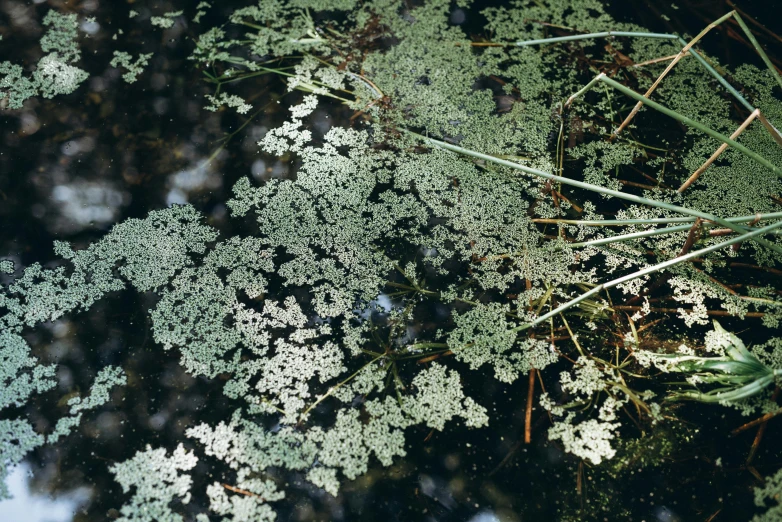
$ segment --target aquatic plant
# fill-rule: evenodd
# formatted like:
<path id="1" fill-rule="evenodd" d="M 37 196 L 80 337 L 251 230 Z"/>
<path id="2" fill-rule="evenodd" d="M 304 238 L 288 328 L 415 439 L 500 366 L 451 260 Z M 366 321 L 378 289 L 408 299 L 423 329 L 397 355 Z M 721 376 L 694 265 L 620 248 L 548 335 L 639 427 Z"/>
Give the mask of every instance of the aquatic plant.
<path id="1" fill-rule="evenodd" d="M 758 507 L 764 508 L 769 500 L 777 503 L 771 506 L 764 514 L 754 516 L 751 522 L 772 522 L 779 519 L 782 514 L 782 503 L 780 503 L 780 494 L 782 491 L 782 469 L 775 474 L 767 479 L 765 483 L 762 487 L 755 488 L 755 502 Z"/>
<path id="2" fill-rule="evenodd" d="M 138 58 L 134 61 L 129 53 L 118 51 L 114 51 L 114 57 L 109 64 L 114 67 L 122 66 L 128 70 L 123 76 L 123 79 L 128 83 L 133 83 L 137 80 L 137 76 L 142 72 L 144 67 L 148 65 L 148 61 L 151 57 L 153 53 L 140 54 Z"/>
<path id="3" fill-rule="evenodd" d="M 20 109 L 26 99 L 39 95 L 48 98 L 63 94 L 69 94 L 75 91 L 83 81 L 88 78 L 88 73 L 72 64 L 80 60 L 80 51 L 76 39 L 78 35 L 78 23 L 76 14 L 63 14 L 51 9 L 43 19 L 43 25 L 48 28 L 40 40 L 40 48 L 47 54 L 38 61 L 36 68 L 30 77 L 24 76 L 24 67 L 7 61 L 0 62 L 0 100 L 7 99 L 7 106 L 12 109 Z"/>
<path id="4" fill-rule="evenodd" d="M 716 354 L 712 356 L 700 356 L 687 353 L 686 347 L 680 347 L 680 353 L 664 354 L 636 352 L 636 356 L 647 365 L 651 363 L 664 372 L 676 372 L 688 375 L 688 382 L 697 387 L 715 385 L 721 385 L 708 391 L 681 391 L 670 395 L 669 400 L 693 400 L 709 403 L 731 404 L 757 395 L 782 377 L 782 368 L 772 368 L 760 361 L 758 357 L 749 351 L 738 337 L 724 330 L 715 320 L 715 329 L 707 343 L 706 349 Z"/>
<path id="5" fill-rule="evenodd" d="M 132 459 L 114 465 L 109 468 L 126 493 L 133 487 L 134 493 L 129 503 L 122 507 L 120 521 L 152 522 L 166 520 L 177 522 L 184 520 L 182 516 L 173 512 L 168 505 L 172 498 L 179 497 L 184 504 L 189 503 L 192 480 L 189 475 L 179 473 L 190 470 L 196 465 L 198 459 L 192 453 L 187 453 L 181 443 L 168 458 L 164 448 L 154 449 L 148 446 L 146 450 L 138 452 Z"/>
<path id="6" fill-rule="evenodd" d="M 782 121 L 775 73 L 744 66 L 733 77 L 754 91 L 753 106 L 712 65 L 714 60 L 675 35 L 659 35 L 611 19 L 599 2 L 520 2 L 483 11 L 492 41 L 474 41 L 448 21 L 451 1 L 432 0 L 414 9 L 395 1 L 266 1 L 234 11 L 228 21 L 247 33 L 233 40 L 222 26 L 203 29 L 190 58 L 215 88 L 204 108 L 248 113 L 253 105 L 227 89 L 250 84 L 260 73 L 284 76 L 288 90 L 304 92 L 285 123 L 268 131 L 257 144 L 267 154 L 297 158 L 296 177 L 264 181 L 239 180 L 227 205 L 236 219 L 254 218 L 252 236 L 220 237 L 193 206 L 175 206 L 118 224 L 102 239 L 79 251 L 60 241 L 54 246 L 65 265 L 47 269 L 35 263 L 17 272 L 8 260 L 0 261 L 0 272 L 14 275 L 0 293 L 0 409 L 22 404 L 54 388 L 54 367 L 38 365 L 22 332 L 91 306 L 126 287 L 157 295 L 149 315 L 154 341 L 164 350 L 175 350 L 189 375 L 224 379 L 222 390 L 236 408 L 218 423 L 199 422 L 185 431 L 196 450 L 149 448 L 110 468 L 130 499 L 121 510 L 123 520 L 183 520 L 170 503 L 189 503 L 195 462 L 226 466 L 231 472 L 206 488 L 210 512 L 230 520 L 272 520 L 285 490 L 269 470 L 289 469 L 333 496 L 377 462 L 386 467 L 407 453 L 406 434 L 420 426 L 440 432 L 456 422 L 473 429 L 491 424 L 491 411 L 468 393 L 470 380 L 487 368 L 506 385 L 528 376 L 531 413 L 537 376 L 551 374 L 560 391 L 544 393 L 540 401 L 553 420 L 547 438 L 592 466 L 613 458 L 628 419 L 641 427 L 669 421 L 649 382 L 649 366 L 690 375 L 689 384 L 720 387 L 703 391 L 681 391 L 671 398 L 736 404 L 746 412 L 765 407 L 759 399 L 780 371 L 767 360 L 782 357 L 776 351 L 752 352 L 717 324 L 705 343 L 708 354 L 643 350 L 636 324 L 651 314 L 675 312 L 686 327 L 704 324 L 714 314 L 777 325 L 782 315 L 782 299 L 774 290 L 756 285 L 738 290 L 724 283 L 748 265 L 759 271 L 782 262 L 781 219 L 773 196 L 782 192 L 782 157 L 774 125 Z M 28 82 L 15 64 L 0 65 L 8 108 L 19 108 L 27 97 L 72 93 L 86 76 L 69 64 L 78 59 L 75 15 L 50 14 L 50 31 L 40 44 L 46 55 Z M 0 463 L 17 465 L 33 448 L 56 441 L 78 426 L 83 412 L 109 400 L 109 389 L 126 382 L 120 368 L 108 366 L 99 372 L 89 396 L 68 400 L 69 411 L 45 437 L 22 417 L 2 421 Z M 650 110 L 616 127 L 618 92 L 687 125 L 687 129 L 638 127 Z M 354 125 L 314 132 L 311 122 L 323 99 L 352 108 Z M 116 51 L 110 65 L 128 69 L 124 80 L 134 82 L 150 56 Z M 415 327 L 425 306 L 444 306 L 451 317 L 432 332 Z M 170 29 L 183 10 L 150 19 L 152 25 Z M 735 136 L 734 98 L 750 112 Z M 582 52 L 590 67 L 569 67 Z M 619 323 L 621 346 L 607 339 Z M 571 34 L 548 38 L 546 26 Z M 650 295 L 672 306 L 651 307 Z M 196 20 L 211 6 L 200 3 Z"/>

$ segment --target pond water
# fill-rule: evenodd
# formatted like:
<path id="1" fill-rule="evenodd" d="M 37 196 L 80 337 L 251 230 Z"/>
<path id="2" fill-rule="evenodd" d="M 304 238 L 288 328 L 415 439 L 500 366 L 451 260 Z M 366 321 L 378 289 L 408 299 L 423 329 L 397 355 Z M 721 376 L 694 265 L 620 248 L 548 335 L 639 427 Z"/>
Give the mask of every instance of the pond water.
<path id="1" fill-rule="evenodd" d="M 14 260 L 14 274 L 0 274 L 0 282 L 8 284 L 36 261 L 48 269 L 67 265 L 51 246 L 63 240 L 79 251 L 102 239 L 115 224 L 178 204 L 192 204 L 223 238 L 254 233 L 258 225 L 251 219 L 233 219 L 228 205 L 235 182 L 248 177 L 257 186 L 272 180 L 295 179 L 301 161 L 259 151 L 258 140 L 290 118 L 288 107 L 301 101 L 301 92 L 287 93 L 284 80 L 274 75 L 256 77 L 248 100 L 258 113 L 249 119 L 232 111 L 206 112 L 203 96 L 214 91 L 188 58 L 200 29 L 184 23 L 152 32 L 127 15 L 132 7 L 144 21 L 150 14 L 193 8 L 170 2 L 31 2 L 0 0 L 0 60 L 34 63 L 39 59 L 40 22 L 50 7 L 80 13 L 82 66 L 90 76 L 74 95 L 26 100 L 23 110 L 0 110 L 0 259 Z M 465 393 L 490 410 L 490 427 L 474 430 L 454 421 L 441 431 L 418 425 L 406 430 L 406 455 L 385 468 L 376 461 L 355 480 L 344 480 L 337 497 L 306 481 L 304 471 L 276 468 L 268 474 L 286 492 L 286 499 L 272 503 L 278 520 L 497 521 L 547 520 L 748 521 L 757 511 L 751 490 L 782 466 L 782 424 L 769 422 L 750 467 L 746 459 L 758 430 L 730 437 L 731 430 L 754 418 L 717 405 L 687 404 L 675 410 L 681 422 L 642 429 L 650 455 L 669 440 L 679 448 L 652 466 L 643 458 L 610 472 L 567 454 L 560 444 L 548 441 L 549 414 L 535 402 L 531 419 L 531 443 L 525 443 L 527 378 L 509 384 L 494 379 L 492 368 L 482 367 L 462 383 Z M 112 388 L 108 402 L 86 413 L 71 435 L 33 450 L 5 479 L 12 499 L 0 500 L 0 521 L 97 521 L 118 519 L 129 496 L 108 469 L 148 447 L 173 449 L 184 440 L 188 449 L 199 448 L 185 434 L 192 426 L 230 420 L 230 412 L 242 405 L 222 393 L 227 376 L 194 376 L 183 367 L 178 349 L 164 350 L 154 338 L 150 310 L 158 306 L 160 295 L 128 289 L 112 292 L 95 306 L 24 330 L 23 337 L 42 364 L 57 364 L 54 389 L 0 412 L 2 420 L 25 416 L 38 433 L 50 433 L 66 411 L 65 402 L 76 393 L 86 395 L 101 367 L 121 366 L 128 384 Z M 613 7 L 615 15 L 657 30 L 696 33 L 707 23 L 694 15 L 717 16 L 729 8 L 682 1 L 677 9 L 636 1 Z M 203 458 L 191 469 L 193 495 L 189 502 L 174 501 L 171 508 L 187 521 L 209 511 L 209 499 L 201 493 L 213 482 L 229 483 L 236 473 L 223 462 Z M 322 100 L 308 122 L 317 142 L 333 127 L 352 124 L 354 112 L 335 100 Z M 120 69 L 108 66 L 114 50 L 130 42 L 134 52 L 155 52 L 141 78 L 134 85 L 123 82 Z M 443 327 L 458 307 L 427 301 L 415 306 L 416 324 L 408 327 L 408 338 Z M 719 34 L 703 45 L 726 63 L 757 60 L 753 53 Z M 385 325 L 393 308 L 408 303 L 389 290 L 375 299 L 364 317 Z M 224 2 L 204 16 L 204 28 L 219 24 L 243 2 Z M 454 5 L 451 23 L 467 26 L 479 22 Z M 556 364 L 544 381 L 551 391 L 557 388 Z M 764 283 L 779 288 L 779 273 L 768 272 Z M 335 407 L 326 403 L 315 419 L 328 419 Z M 399 259 L 416 260 L 421 252 L 401 251 Z M 701 338 L 710 327 L 695 328 L 688 335 Z M 749 14 L 761 13 L 759 4 L 746 4 Z M 280 425 L 265 419 L 268 430 L 279 431 Z"/>

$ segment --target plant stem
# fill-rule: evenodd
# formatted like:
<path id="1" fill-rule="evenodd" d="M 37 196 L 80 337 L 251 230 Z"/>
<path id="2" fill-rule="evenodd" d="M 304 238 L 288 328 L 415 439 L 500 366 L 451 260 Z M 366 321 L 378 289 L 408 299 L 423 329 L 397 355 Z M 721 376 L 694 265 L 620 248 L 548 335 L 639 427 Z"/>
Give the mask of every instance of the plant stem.
<path id="1" fill-rule="evenodd" d="M 731 16 L 732 12 L 721 17 L 717 20 L 711 23 L 705 28 L 694 38 L 690 42 L 686 43 L 682 49 L 672 61 L 667 66 L 642 97 L 648 99 L 664 78 L 673 68 L 688 52 L 692 46 L 705 36 L 708 32 Z M 621 124 L 614 133 L 614 136 L 618 135 L 630 122 L 641 108 L 643 103 L 640 99 L 630 113 Z"/>
<path id="2" fill-rule="evenodd" d="M 630 97 L 684 124 L 692 127 L 724 143 L 741 152 L 763 166 L 771 170 L 771 171 L 782 179 L 782 169 L 776 166 L 766 159 L 730 138 L 713 130 L 706 126 L 659 104 L 643 96 L 601 73 L 597 78 L 600 81 L 604 82 Z"/>
<path id="3" fill-rule="evenodd" d="M 553 43 L 608 37 L 614 36 L 623 37 L 641 37 L 663 39 L 670 39 L 675 40 L 679 38 L 678 35 L 659 33 L 632 32 L 618 31 L 605 31 L 600 32 L 548 38 L 522 41 L 518 41 L 510 45 L 521 47 L 525 46 L 542 45 Z"/>
<path id="4" fill-rule="evenodd" d="M 744 232 L 742 227 L 711 214 L 622 192 L 592 184 L 563 177 L 552 174 L 493 156 L 468 149 L 432 138 L 404 129 L 399 130 L 434 146 L 504 166 L 553 181 L 591 191 L 612 196 L 646 206 L 662 208 L 675 212 L 704 219 L 708 221 L 713 221 L 740 233 Z M 777 253 L 782 254 L 782 247 L 760 238 L 755 238 L 757 242 Z"/>
<path id="5" fill-rule="evenodd" d="M 733 87 L 712 65 L 708 63 L 704 57 L 694 49 L 690 49 L 689 53 L 695 57 L 704 68 L 746 108 L 751 111 L 755 111 L 755 107 L 750 103 L 740 94 L 738 90 Z M 685 46 L 688 43 L 682 38 L 678 36 L 678 40 L 681 45 Z"/>
<path id="6" fill-rule="evenodd" d="M 539 317 L 531 323 L 524 324 L 514 328 L 514 331 L 521 331 L 533 327 L 570 308 L 582 301 L 604 290 L 612 288 L 626 282 L 661 270 L 731 245 L 774 230 L 782 226 L 782 221 L 778 221 L 765 227 L 751 231 L 717 244 L 665 261 L 599 285 L 579 296 L 561 305 L 557 308 Z"/>
<path id="7" fill-rule="evenodd" d="M 641 219 L 611 220 L 572 220 L 560 219 L 538 218 L 531 220 L 536 223 L 566 224 L 584 226 L 619 226 L 639 224 L 659 224 L 682 223 L 693 223 L 698 218 L 692 217 L 680 217 L 678 218 L 663 218 Z M 776 212 L 774 213 L 769 213 L 725 218 L 725 221 L 736 223 L 782 218 L 782 212 Z"/>
<path id="8" fill-rule="evenodd" d="M 766 422 L 772 418 L 781 414 L 782 414 L 782 409 L 778 409 L 778 410 L 768 413 L 735 429 L 731 433 L 732 436 L 735 436 L 744 431 L 758 425 Z"/>
<path id="9" fill-rule="evenodd" d="M 525 416 L 525 425 L 524 444 L 531 444 L 531 424 L 534 395 L 535 379 L 536 369 L 531 366 L 528 379 L 528 392 Z"/>
<path id="10" fill-rule="evenodd" d="M 677 40 L 682 46 L 684 50 L 689 45 L 682 37 L 673 34 L 657 33 L 630 32 L 606 31 L 601 32 L 578 35 L 531 40 L 516 42 L 508 45 L 521 46 L 544 45 L 545 44 L 613 36 L 640 37 Z M 684 52 L 692 55 L 709 73 L 745 107 L 750 111 L 754 111 L 755 107 L 751 104 L 699 53 L 695 49 L 689 48 Z M 758 45 L 756 48 L 761 56 L 774 73 L 776 73 L 769 61 Z M 738 20 L 741 20 L 737 13 L 733 16 Z M 670 57 L 670 59 L 674 59 L 678 54 Z M 751 35 L 748 29 L 744 31 Z M 754 35 L 752 39 L 754 42 Z"/>
<path id="11" fill-rule="evenodd" d="M 623 234 L 589 241 L 569 243 L 568 246 L 573 248 L 591 246 L 598 246 L 611 243 L 620 242 L 652 236 L 682 232 L 691 229 L 692 224 L 681 225 L 638 232 Z M 752 229 L 744 228 L 745 232 Z M 778 230 L 774 233 L 781 233 Z"/>
<path id="12" fill-rule="evenodd" d="M 748 38 L 755 49 L 770 71 L 780 87 L 782 87 L 782 79 L 774 66 L 754 36 L 754 35 L 747 26 L 741 16 L 735 11 L 732 12 L 734 18 L 738 23 Z"/>
<path id="13" fill-rule="evenodd" d="M 386 355 L 381 354 L 368 362 L 355 372 L 346 378 L 330 388 L 327 392 L 323 394 L 301 414 L 299 423 L 301 422 L 306 418 L 310 411 L 328 397 L 332 395 L 332 393 L 354 378 L 367 367 Z"/>
<path id="14" fill-rule="evenodd" d="M 681 309 L 677 308 L 668 308 L 653 307 L 646 309 L 650 312 L 657 313 L 674 314 L 680 312 Z M 644 309 L 640 306 L 621 305 L 615 305 L 610 307 L 611 310 L 618 311 L 639 311 Z M 709 310 L 705 312 L 707 316 L 727 317 L 732 315 L 731 313 L 725 310 Z M 762 312 L 747 312 L 742 316 L 748 318 L 760 318 L 765 317 L 766 314 Z M 685 310 L 685 312 L 689 313 L 693 310 Z"/>

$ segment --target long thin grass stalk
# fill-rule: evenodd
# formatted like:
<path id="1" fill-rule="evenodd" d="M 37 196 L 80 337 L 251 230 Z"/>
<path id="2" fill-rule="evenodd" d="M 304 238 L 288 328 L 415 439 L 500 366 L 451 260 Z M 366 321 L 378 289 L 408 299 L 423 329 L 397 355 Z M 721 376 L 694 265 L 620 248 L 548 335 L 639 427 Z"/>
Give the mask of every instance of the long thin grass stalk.
<path id="1" fill-rule="evenodd" d="M 678 41 L 684 48 L 689 43 L 681 37 L 677 35 L 662 33 L 628 32 L 614 31 L 606 31 L 602 32 L 584 34 L 523 41 L 519 41 L 508 45 L 521 46 L 543 45 L 554 43 L 587 39 L 616 36 L 647 38 L 669 39 Z M 716 79 L 745 107 L 752 112 L 756 108 L 746 100 L 737 89 L 736 89 L 699 53 L 694 49 L 690 49 L 684 54 L 690 54 Z M 678 55 L 673 55 L 671 59 L 675 58 Z M 500 46 L 508 44 L 495 44 Z"/>
<path id="2" fill-rule="evenodd" d="M 696 181 L 699 177 L 728 147 L 727 143 L 723 143 L 680 187 L 677 192 L 681 193 Z M 755 109 L 745 121 L 731 134 L 730 138 L 735 140 L 751 124 L 754 119 L 760 115 L 759 109 Z"/>
<path id="3" fill-rule="evenodd" d="M 675 40 L 679 38 L 678 35 L 662 33 L 632 32 L 619 31 L 605 31 L 601 32 L 547 38 L 519 41 L 515 42 L 511 45 L 519 47 L 527 46 L 542 45 L 571 41 L 609 37 L 613 36 L 624 37 L 640 37 L 664 39 L 670 39 Z"/>
<path id="4" fill-rule="evenodd" d="M 757 109 L 741 95 L 738 90 L 734 87 L 702 56 L 694 49 L 690 49 L 690 54 L 694 56 L 699 62 L 718 82 L 746 108 L 751 112 Z M 778 144 L 782 145 L 782 133 L 767 120 L 761 113 L 759 117 L 761 121 Z M 686 41 L 679 36 L 679 41 L 682 45 L 686 45 Z M 775 74 L 776 69 L 772 69 Z"/>
<path id="5" fill-rule="evenodd" d="M 554 43 L 615 36 L 646 38 L 671 39 L 677 41 L 682 45 L 682 49 L 678 54 L 671 57 L 672 61 L 644 96 L 648 96 L 655 90 L 659 83 L 678 62 L 685 56 L 690 54 L 727 90 L 746 108 L 751 111 L 756 111 L 755 107 L 750 103 L 697 51 L 691 47 L 700 40 L 710 30 L 729 18 L 734 16 L 750 39 L 758 53 L 770 69 L 782 87 L 782 81 L 768 58 L 740 17 L 734 10 L 710 24 L 692 40 L 688 42 L 678 35 L 663 33 L 608 31 L 576 35 L 521 41 L 516 42 L 510 45 L 519 46 L 544 45 Z M 614 133 L 615 135 L 624 129 L 640 108 L 638 103 L 631 113 Z M 769 125 L 768 131 L 778 140 L 782 140 L 782 135 L 773 125 Z"/>
<path id="6" fill-rule="evenodd" d="M 712 29 L 724 21 L 731 17 L 734 12 L 732 11 L 711 23 L 706 27 L 694 38 L 690 42 L 686 44 L 673 60 L 669 63 L 665 70 L 661 73 L 652 85 L 642 97 L 649 98 L 665 77 L 673 68 L 687 53 L 690 49 Z M 620 125 L 614 132 L 614 136 L 618 135 L 631 121 L 642 107 L 643 102 L 639 101 Z"/>
<path id="7" fill-rule="evenodd" d="M 705 248 L 690 252 L 682 256 L 676 257 L 599 285 L 541 316 L 529 323 L 518 326 L 513 330 L 518 331 L 526 330 L 544 322 L 550 318 L 563 312 L 583 301 L 603 291 L 617 286 L 628 281 L 654 273 L 715 251 L 772 231 L 782 227 L 782 220 L 766 226 Z"/>
<path id="8" fill-rule="evenodd" d="M 726 4 L 733 9 L 740 15 L 747 18 L 747 20 L 770 37 L 782 43 L 782 37 L 781 37 L 772 31 L 767 28 L 762 24 L 749 15 L 737 6 L 730 0 L 726 0 Z"/>
<path id="9" fill-rule="evenodd" d="M 720 133 L 715 131 L 704 125 L 674 111 L 637 93 L 631 89 L 612 79 L 601 73 L 595 78 L 611 86 L 630 97 L 686 125 L 693 127 L 741 152 L 761 165 L 771 170 L 773 173 L 782 178 L 782 169 L 776 166 L 766 159 L 730 138 Z M 584 92 L 583 88 L 579 93 Z"/>
<path id="10" fill-rule="evenodd" d="M 590 246 L 599 246 L 612 243 L 621 242 L 648 237 L 687 231 L 691 229 L 691 224 L 668 227 L 617 235 L 588 241 L 569 243 L 568 246 L 574 248 Z M 752 229 L 745 228 L 745 232 Z M 781 231 L 775 230 L 774 233 L 778 233 Z"/>
<path id="11" fill-rule="evenodd" d="M 679 217 L 677 218 L 628 219 L 620 220 L 575 220 L 548 218 L 538 218 L 531 220 L 536 223 L 565 224 L 587 226 L 621 226 L 639 224 L 660 224 L 683 223 L 693 223 L 698 218 L 692 217 Z M 734 223 L 738 223 L 764 220 L 782 218 L 782 212 L 777 212 L 773 213 L 760 213 L 753 215 L 725 218 L 725 220 Z"/>
<path id="12" fill-rule="evenodd" d="M 742 96 L 737 89 L 730 84 L 699 52 L 694 49 L 690 49 L 690 53 L 707 71 L 746 108 L 751 111 L 755 111 L 755 107 Z M 684 46 L 688 43 L 683 38 L 679 37 L 678 38 L 679 43 Z"/>
<path id="13" fill-rule="evenodd" d="M 740 233 L 744 232 L 743 228 L 736 224 L 708 213 L 703 212 L 618 191 L 552 174 L 493 156 L 468 149 L 432 138 L 404 129 L 399 129 L 404 133 L 414 136 L 424 142 L 434 146 L 521 171 L 539 177 L 564 184 L 634 202 L 642 205 L 666 209 L 675 212 L 718 223 L 723 226 L 731 229 Z M 782 255 L 782 247 L 758 237 L 754 239 L 760 244 Z"/>
<path id="14" fill-rule="evenodd" d="M 736 11 L 732 11 L 732 15 L 746 35 L 755 49 L 770 71 L 781 88 L 782 86 L 782 79 L 774 66 L 742 18 Z"/>

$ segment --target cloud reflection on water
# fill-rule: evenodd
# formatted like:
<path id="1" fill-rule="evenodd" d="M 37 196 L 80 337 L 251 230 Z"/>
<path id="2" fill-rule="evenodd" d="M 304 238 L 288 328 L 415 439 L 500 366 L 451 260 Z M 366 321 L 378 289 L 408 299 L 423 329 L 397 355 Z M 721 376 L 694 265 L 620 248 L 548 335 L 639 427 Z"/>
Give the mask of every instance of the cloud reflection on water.
<path id="1" fill-rule="evenodd" d="M 43 495 L 36 494 L 30 487 L 29 479 L 30 471 L 29 465 L 23 464 L 16 467 L 9 475 L 6 480 L 7 487 L 14 498 L 0 501 L 0 518 L 5 522 L 71 522 L 79 510 L 88 503 L 91 497 L 91 490 L 86 487 L 80 487 L 66 494 L 53 498 Z"/>

